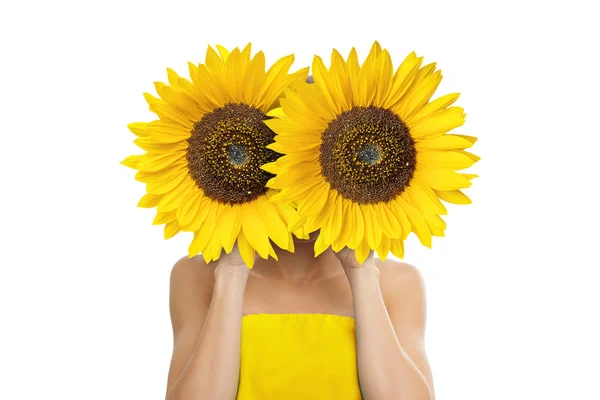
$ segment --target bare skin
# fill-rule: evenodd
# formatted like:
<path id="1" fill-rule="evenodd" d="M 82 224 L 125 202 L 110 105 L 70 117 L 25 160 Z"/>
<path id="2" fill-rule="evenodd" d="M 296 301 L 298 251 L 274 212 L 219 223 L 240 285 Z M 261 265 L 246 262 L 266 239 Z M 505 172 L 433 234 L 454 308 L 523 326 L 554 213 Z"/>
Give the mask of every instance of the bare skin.
<path id="1" fill-rule="evenodd" d="M 253 269 L 248 269 L 243 262 L 236 247 L 230 254 L 223 254 L 219 261 L 207 264 L 199 257 L 182 257 L 174 266 L 171 275 L 170 309 L 174 335 L 174 348 L 168 378 L 166 400 L 194 399 L 235 399 L 239 382 L 241 327 L 242 316 L 250 314 L 275 313 L 323 313 L 355 317 L 357 341 L 358 374 L 363 397 L 372 400 L 435 400 L 432 376 L 424 345 L 426 314 L 425 287 L 419 270 L 408 263 L 376 260 L 372 254 L 362 265 L 358 265 L 353 250 L 345 249 L 336 254 L 330 248 L 318 257 L 314 258 L 313 241 L 317 238 L 314 233 L 309 240 L 296 240 L 294 254 L 278 249 L 278 261 L 257 258 Z"/>

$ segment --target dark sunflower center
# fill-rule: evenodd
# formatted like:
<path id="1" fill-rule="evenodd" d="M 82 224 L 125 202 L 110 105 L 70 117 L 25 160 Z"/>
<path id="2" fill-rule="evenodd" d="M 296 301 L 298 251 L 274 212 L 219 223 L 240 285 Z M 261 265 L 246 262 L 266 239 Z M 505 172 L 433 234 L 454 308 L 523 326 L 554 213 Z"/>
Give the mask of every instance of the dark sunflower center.
<path id="1" fill-rule="evenodd" d="M 248 161 L 249 155 L 247 146 L 240 144 L 235 143 L 226 147 L 227 157 L 228 155 L 228 160 L 232 165 L 236 166 L 240 166 L 244 164 Z"/>
<path id="2" fill-rule="evenodd" d="M 357 153 L 357 157 L 358 161 L 366 164 L 373 165 L 381 161 L 381 149 L 377 143 L 368 143 L 368 144 L 359 149 Z"/>
<path id="3" fill-rule="evenodd" d="M 413 140 L 406 125 L 396 114 L 389 110 L 372 106 L 370 107 L 356 107 L 344 112 L 330 122 L 323 132 L 319 158 L 323 175 L 333 189 L 337 190 L 343 197 L 362 204 L 369 203 L 387 202 L 402 193 L 413 177 L 416 166 L 416 151 Z"/>
<path id="4" fill-rule="evenodd" d="M 273 141 L 274 133 L 263 122 L 267 117 L 261 110 L 243 103 L 228 103 L 222 107 L 217 108 L 206 114 L 194 125 L 188 143 L 187 157 L 190 174 L 198 186 L 211 198 L 222 203 L 232 204 L 249 202 L 266 193 L 266 183 L 273 175 L 261 169 L 260 166 L 265 163 L 275 161 L 278 157 L 277 153 L 265 147 Z"/>

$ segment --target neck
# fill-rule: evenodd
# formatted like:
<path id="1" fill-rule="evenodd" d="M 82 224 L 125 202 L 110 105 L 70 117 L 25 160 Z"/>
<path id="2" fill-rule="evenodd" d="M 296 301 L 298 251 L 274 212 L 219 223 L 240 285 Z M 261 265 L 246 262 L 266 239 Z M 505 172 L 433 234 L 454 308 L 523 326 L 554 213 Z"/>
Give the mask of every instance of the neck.
<path id="1" fill-rule="evenodd" d="M 278 262 L 272 259 L 266 260 L 261 260 L 271 273 L 286 281 L 299 284 L 312 282 L 329 276 L 333 273 L 341 271 L 339 267 L 339 263 L 333 252 L 330 248 L 317 257 L 314 256 L 314 242 L 308 242 L 300 243 L 296 242 L 294 254 L 280 249 L 276 249 L 278 258 Z"/>

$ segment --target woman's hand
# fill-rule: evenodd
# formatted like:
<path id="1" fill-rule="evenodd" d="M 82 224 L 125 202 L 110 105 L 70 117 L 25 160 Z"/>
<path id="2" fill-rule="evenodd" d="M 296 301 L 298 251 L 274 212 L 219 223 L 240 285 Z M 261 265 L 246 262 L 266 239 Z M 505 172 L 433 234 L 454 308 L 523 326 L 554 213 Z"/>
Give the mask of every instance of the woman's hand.
<path id="1" fill-rule="evenodd" d="M 371 274 L 379 278 L 379 270 L 376 266 L 374 260 L 374 252 L 372 249 L 365 261 L 361 264 L 359 264 L 356 258 L 355 251 L 347 247 L 345 247 L 335 254 L 342 266 L 348 278 L 352 284 L 352 279 L 358 274 Z"/>
<path id="2" fill-rule="evenodd" d="M 217 266 L 214 271 L 215 277 L 216 279 L 218 276 L 227 275 L 227 276 L 234 275 L 238 275 L 247 276 L 249 272 L 249 268 L 248 267 L 243 260 L 240 253 L 237 240 L 232 250 L 228 255 L 223 248 L 221 254 L 217 262 L 218 262 Z"/>

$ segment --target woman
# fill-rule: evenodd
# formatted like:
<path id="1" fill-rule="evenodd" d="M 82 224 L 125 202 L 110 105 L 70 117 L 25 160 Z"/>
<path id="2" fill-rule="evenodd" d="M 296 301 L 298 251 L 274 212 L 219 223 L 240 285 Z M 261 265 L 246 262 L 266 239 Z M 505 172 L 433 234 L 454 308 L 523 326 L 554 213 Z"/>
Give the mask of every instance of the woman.
<path id="1" fill-rule="evenodd" d="M 207 264 L 199 257 L 183 257 L 173 267 L 171 278 L 170 310 L 174 334 L 174 349 L 167 382 L 167 399 L 362 399 L 404 399 L 417 400 L 434 399 L 432 376 L 424 346 L 426 314 L 425 292 L 421 273 L 411 264 L 375 259 L 372 252 L 363 265 L 358 265 L 353 251 L 346 248 L 336 254 L 330 249 L 315 258 L 313 244 L 319 233 L 315 231 L 308 240 L 295 239 L 295 252 L 277 251 L 279 261 L 258 259 L 253 269 L 248 269 L 240 257 L 237 245 L 229 255 L 223 253 L 218 261 Z"/>

